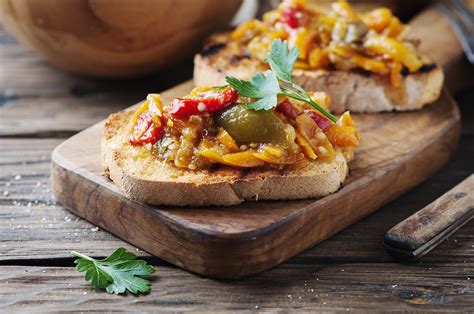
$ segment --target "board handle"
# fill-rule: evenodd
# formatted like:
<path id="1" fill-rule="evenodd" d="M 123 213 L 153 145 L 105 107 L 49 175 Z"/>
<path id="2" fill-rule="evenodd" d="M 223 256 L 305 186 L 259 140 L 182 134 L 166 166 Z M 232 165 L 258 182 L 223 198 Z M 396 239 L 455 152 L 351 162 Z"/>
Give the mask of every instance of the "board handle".
<path id="1" fill-rule="evenodd" d="M 384 240 L 384 245 L 388 253 L 397 259 L 404 261 L 413 261 L 418 259 L 426 254 L 464 225 L 474 217 L 474 174 L 472 174 L 459 184 L 436 200 L 411 216 L 398 224 L 388 231 Z"/>

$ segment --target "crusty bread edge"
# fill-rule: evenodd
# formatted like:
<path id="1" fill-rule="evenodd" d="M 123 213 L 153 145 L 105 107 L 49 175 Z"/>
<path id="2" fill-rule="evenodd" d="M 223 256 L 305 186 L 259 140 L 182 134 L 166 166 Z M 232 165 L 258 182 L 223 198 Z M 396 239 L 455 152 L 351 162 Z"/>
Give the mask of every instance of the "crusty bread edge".
<path id="1" fill-rule="evenodd" d="M 287 173 L 282 175 L 277 172 L 264 176 L 254 175 L 248 176 L 244 175 L 228 181 L 192 182 L 151 180 L 135 176 L 122 165 L 122 158 L 117 143 L 124 140 L 123 132 L 127 125 L 120 117 L 123 111 L 109 116 L 104 126 L 104 135 L 102 141 L 102 159 L 104 171 L 125 195 L 129 199 L 154 205 L 193 206 L 203 206 L 216 205 L 223 206 L 236 205 L 248 200 L 284 200 L 318 198 L 323 197 L 337 191 L 346 178 L 349 169 L 346 160 L 341 152 L 337 152 L 336 159 L 331 162 L 329 169 L 310 175 L 293 175 Z"/>
<path id="2" fill-rule="evenodd" d="M 360 113 L 371 113 L 389 111 L 406 111 L 419 109 L 433 102 L 439 98 L 444 80 L 444 75 L 441 67 L 437 66 L 429 71 L 411 74 L 403 78 L 400 88 L 392 86 L 386 77 L 368 76 L 354 72 L 313 70 L 315 71 L 301 70 L 294 70 L 294 80 L 308 90 L 327 92 L 331 97 L 331 110 L 336 113 L 341 113 L 347 110 Z M 225 76 L 230 75 L 245 79 L 253 75 L 256 69 L 239 66 L 230 66 L 224 70 L 213 67 L 208 58 L 197 54 L 194 59 L 194 81 L 196 86 L 207 85 L 221 85 L 225 83 Z"/>

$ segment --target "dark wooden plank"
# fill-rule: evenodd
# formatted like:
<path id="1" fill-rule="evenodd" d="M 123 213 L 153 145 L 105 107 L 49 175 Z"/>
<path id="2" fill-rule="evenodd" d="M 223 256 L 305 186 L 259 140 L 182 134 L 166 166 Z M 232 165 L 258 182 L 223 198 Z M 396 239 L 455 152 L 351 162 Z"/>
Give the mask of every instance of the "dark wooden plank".
<path id="1" fill-rule="evenodd" d="M 4 261 L 12 260 L 65 258 L 69 256 L 69 251 L 73 249 L 97 256 L 103 255 L 125 243 L 104 231 L 94 232 L 95 226 L 77 218 L 61 207 L 54 204 L 49 180 L 50 172 L 50 154 L 53 148 L 63 140 L 59 139 L 0 139 L 0 215 L 0 239 L 5 241 L 0 247 L 0 259 Z M 385 206 L 381 210 L 312 249 L 293 258 L 290 263 L 311 263 L 317 261 L 335 262 L 348 260 L 371 261 L 386 261 L 391 259 L 383 250 L 382 243 L 384 233 L 394 225 L 424 206 L 474 171 L 474 165 L 470 159 L 474 154 L 474 138 L 464 137 L 461 142 L 459 150 L 450 163 L 439 172 L 434 177 L 397 200 Z M 427 257 L 431 260 L 443 260 L 456 261 L 474 255 L 473 222 L 455 235 L 456 241 L 448 241 L 446 245 L 434 251 Z M 2 194 L 8 191 L 8 196 Z M 15 179 L 18 174 L 21 178 Z"/>
<path id="2" fill-rule="evenodd" d="M 257 276 L 237 281 L 226 282 L 207 279 L 170 267 L 156 267 L 156 272 L 152 278 L 152 290 L 150 294 L 138 297 L 109 295 L 104 292 L 91 288 L 84 280 L 82 274 L 69 267 L 0 267 L 0 310 L 10 311 L 17 310 L 26 312 L 40 309 L 44 311 L 63 311 L 67 310 L 96 311 L 110 310 L 129 311 L 182 311 L 195 310 L 199 311 L 274 310 L 278 309 L 316 311 L 382 310 L 411 311 L 417 310 L 432 311 L 471 311 L 474 297 L 474 263 L 454 264 L 420 264 L 408 266 L 390 263 L 379 264 L 363 263 L 328 265 L 315 264 L 311 265 L 283 265 Z"/>

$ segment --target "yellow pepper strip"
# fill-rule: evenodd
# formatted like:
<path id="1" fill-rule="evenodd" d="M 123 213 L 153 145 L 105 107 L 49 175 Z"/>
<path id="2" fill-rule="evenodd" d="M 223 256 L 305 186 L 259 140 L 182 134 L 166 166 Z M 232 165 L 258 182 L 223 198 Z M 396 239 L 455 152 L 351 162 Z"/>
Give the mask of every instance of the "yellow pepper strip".
<path id="1" fill-rule="evenodd" d="M 396 38 L 402 33 L 405 28 L 405 27 L 402 23 L 397 17 L 393 16 L 391 19 L 389 24 L 384 31 L 384 35 L 389 37 Z"/>
<path id="2" fill-rule="evenodd" d="M 233 31 L 231 35 L 231 39 L 235 40 L 242 39 L 250 39 L 254 37 L 256 35 L 266 30 L 266 29 L 265 25 L 260 21 L 255 19 L 246 22 L 242 24 Z"/>
<path id="3" fill-rule="evenodd" d="M 422 62 L 420 60 L 407 46 L 400 42 L 394 39 L 387 37 L 377 35 L 373 35 L 364 43 L 364 47 L 370 51 L 379 55 L 386 55 L 394 60 L 399 61 L 408 68 L 411 72 L 415 72 L 422 66 Z"/>
<path id="4" fill-rule="evenodd" d="M 384 62 L 370 58 L 365 57 L 354 50 L 350 48 L 337 45 L 332 48 L 331 51 L 336 54 L 344 58 L 350 59 L 352 63 L 363 69 L 367 71 L 373 72 L 381 75 L 385 75 L 389 73 L 389 68 Z"/>
<path id="5" fill-rule="evenodd" d="M 265 145 L 263 148 L 264 152 L 269 154 L 275 157 L 279 158 L 281 157 L 283 153 L 281 149 L 277 147 L 270 145 Z"/>
<path id="6" fill-rule="evenodd" d="M 325 49 L 318 48 L 314 48 L 309 54 L 308 61 L 309 65 L 314 68 L 321 68 L 326 66 L 330 64 L 329 54 L 327 50 Z"/>
<path id="7" fill-rule="evenodd" d="M 135 125 L 137 121 L 138 116 L 142 113 L 148 110 L 149 106 L 149 101 L 147 100 L 145 100 L 141 106 L 139 108 L 134 114 L 131 120 L 132 125 Z"/>
<path id="8" fill-rule="evenodd" d="M 231 152 L 235 152 L 239 151 L 239 147 L 235 141 L 230 135 L 227 131 L 222 128 L 220 128 L 217 136 L 217 140 L 226 148 Z"/>
<path id="9" fill-rule="evenodd" d="M 383 8 L 378 8 L 371 11 L 364 15 L 362 19 L 369 29 L 372 29 L 380 33 L 388 26 L 390 22 L 393 15 L 390 9 L 382 7 Z"/>
<path id="10" fill-rule="evenodd" d="M 253 155 L 255 151 L 251 150 L 243 151 L 244 152 L 233 153 L 221 155 L 213 149 L 204 149 L 199 152 L 199 155 L 208 159 L 211 161 L 219 163 L 236 167 L 256 167 L 265 165 L 263 161 L 257 158 Z"/>
<path id="11" fill-rule="evenodd" d="M 254 167 L 263 166 L 265 162 L 257 158 L 253 155 L 255 151 L 251 150 L 246 150 L 246 151 L 235 153 L 227 154 L 222 157 L 224 163 L 232 166 L 245 167 Z"/>
<path id="12" fill-rule="evenodd" d="M 208 159 L 211 161 L 224 164 L 225 163 L 223 159 L 222 160 L 222 155 L 219 154 L 219 153 L 212 149 L 204 149 L 198 152 L 199 155 Z"/>
<path id="13" fill-rule="evenodd" d="M 300 52 L 299 59 L 303 59 L 304 60 L 307 58 L 308 54 L 308 48 L 310 41 L 311 43 L 312 34 L 305 28 L 298 28 L 297 31 L 290 36 L 289 42 L 290 46 L 298 48 Z"/>
<path id="14" fill-rule="evenodd" d="M 390 72 L 390 78 L 391 84 L 395 87 L 399 87 L 401 84 L 402 77 L 401 74 L 402 69 L 402 65 L 400 62 L 396 61 L 394 62 L 392 62 L 390 66 L 391 71 Z"/>
<path id="15" fill-rule="evenodd" d="M 355 125 L 353 120 L 351 116 L 349 111 L 345 111 L 339 118 L 337 124 L 342 126 L 346 126 L 355 127 Z"/>
<path id="16" fill-rule="evenodd" d="M 296 141 L 298 145 L 300 145 L 303 150 L 304 154 L 309 158 L 313 160 L 317 159 L 317 155 L 316 154 L 309 143 L 306 140 L 299 132 L 296 132 Z"/>

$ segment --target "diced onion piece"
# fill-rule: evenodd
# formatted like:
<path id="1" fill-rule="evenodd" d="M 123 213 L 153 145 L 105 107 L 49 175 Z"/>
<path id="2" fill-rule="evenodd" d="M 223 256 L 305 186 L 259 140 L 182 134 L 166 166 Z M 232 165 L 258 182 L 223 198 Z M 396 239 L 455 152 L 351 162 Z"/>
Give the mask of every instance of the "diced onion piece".
<path id="1" fill-rule="evenodd" d="M 135 125 L 137 121 L 138 116 L 144 112 L 148 110 L 148 106 L 149 102 L 148 100 L 145 100 L 141 106 L 139 108 L 134 114 L 132 117 L 131 122 L 132 125 Z"/>
<path id="2" fill-rule="evenodd" d="M 147 96 L 148 106 L 148 110 L 149 110 L 155 113 L 160 117 L 164 116 L 163 115 L 163 103 L 159 94 L 148 94 Z"/>
<path id="3" fill-rule="evenodd" d="M 313 100 L 319 105 L 325 109 L 329 110 L 331 101 L 330 97 L 327 93 L 323 92 L 308 92 L 312 100 Z"/>
<path id="4" fill-rule="evenodd" d="M 334 12 L 339 15 L 350 20 L 356 20 L 358 19 L 358 15 L 351 7 L 348 2 L 342 1 L 338 1 L 340 2 L 334 2 L 331 7 L 333 12 Z"/>

